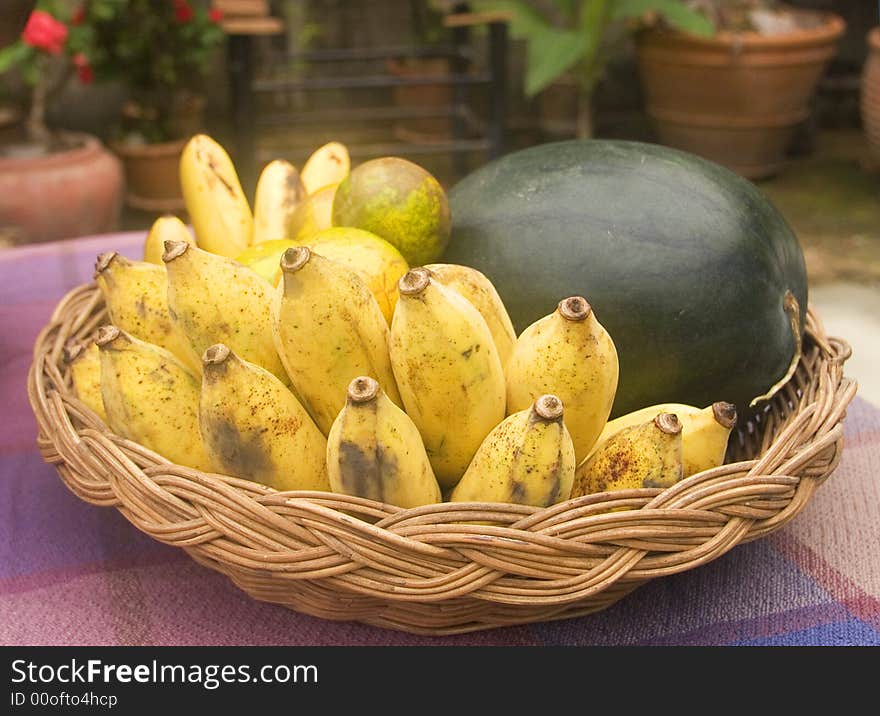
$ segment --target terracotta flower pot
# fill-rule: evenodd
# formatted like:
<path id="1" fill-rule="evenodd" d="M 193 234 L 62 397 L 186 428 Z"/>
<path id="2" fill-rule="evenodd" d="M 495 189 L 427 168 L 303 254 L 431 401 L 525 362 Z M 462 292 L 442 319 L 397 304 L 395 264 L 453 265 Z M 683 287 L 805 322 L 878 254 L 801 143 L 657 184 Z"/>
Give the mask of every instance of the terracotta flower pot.
<path id="1" fill-rule="evenodd" d="M 834 14 L 824 14 L 818 27 L 777 35 L 722 32 L 711 38 L 703 38 L 670 31 L 652 30 L 641 34 L 637 39 L 639 65 L 646 96 L 647 109 L 662 143 L 692 152 L 727 166 L 749 178 L 765 177 L 777 172 L 785 165 L 785 155 L 795 129 L 809 115 L 809 103 L 826 66 L 835 54 L 837 41 L 845 29 L 845 22 Z"/>
<path id="2" fill-rule="evenodd" d="M 880 27 L 872 30 L 868 36 L 868 45 L 869 53 L 863 70 L 861 92 L 861 110 L 863 127 L 868 141 L 871 153 L 871 164 L 873 168 L 880 168 Z"/>
<path id="3" fill-rule="evenodd" d="M 41 242 L 111 231 L 116 228 L 122 203 L 123 173 L 119 161 L 94 136 L 82 134 L 67 135 L 74 145 L 71 149 L 41 156 L 0 158 L 0 228 L 14 236 L 17 242 Z"/>
<path id="4" fill-rule="evenodd" d="M 184 139 L 152 144 L 141 144 L 111 143 L 112 149 L 121 159 L 124 164 L 127 188 L 125 198 L 127 204 L 133 208 L 150 212 L 174 212 L 184 209 L 184 205 L 179 176 L 179 164 L 181 155 L 187 141 Z"/>

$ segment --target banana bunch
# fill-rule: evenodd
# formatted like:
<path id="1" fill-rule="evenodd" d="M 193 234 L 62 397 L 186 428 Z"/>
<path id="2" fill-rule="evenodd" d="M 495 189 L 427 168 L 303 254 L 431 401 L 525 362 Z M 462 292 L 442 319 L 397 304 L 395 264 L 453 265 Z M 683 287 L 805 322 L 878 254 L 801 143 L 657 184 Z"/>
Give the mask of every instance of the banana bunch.
<path id="1" fill-rule="evenodd" d="M 180 161 L 181 179 L 194 233 L 176 217 L 157 218 L 145 241 L 143 262 L 109 252 L 97 257 L 95 277 L 106 304 L 110 324 L 100 328 L 93 342 L 66 346 L 67 375 L 76 397 L 114 431 L 188 467 L 231 475 L 282 490 L 331 491 L 408 508 L 442 502 L 503 502 L 544 507 L 572 498 L 607 491 L 664 487 L 722 464 L 737 417 L 734 405 L 720 401 L 705 407 L 671 403 L 650 406 L 609 421 L 618 383 L 618 357 L 614 342 L 585 297 L 571 295 L 517 336 L 502 300 L 488 276 L 467 266 L 439 263 L 410 268 L 399 252 L 379 236 L 346 226 L 329 228 L 336 187 L 347 184 L 352 166 L 345 146 L 334 141 L 316 150 L 300 171 L 287 161 L 271 161 L 260 175 L 252 211 L 228 154 L 208 136 L 198 135 L 189 142 Z"/>

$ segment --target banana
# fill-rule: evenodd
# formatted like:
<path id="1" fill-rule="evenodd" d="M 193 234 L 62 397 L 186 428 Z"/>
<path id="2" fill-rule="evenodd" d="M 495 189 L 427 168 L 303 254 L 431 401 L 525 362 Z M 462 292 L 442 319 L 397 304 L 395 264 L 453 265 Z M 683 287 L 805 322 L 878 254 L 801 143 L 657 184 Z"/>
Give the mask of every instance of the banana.
<path id="1" fill-rule="evenodd" d="M 189 342 L 171 318 L 167 299 L 168 281 L 165 268 L 151 263 L 130 260 L 115 252 L 105 252 L 98 256 L 95 267 L 95 279 L 104 297 L 111 323 L 135 337 L 167 349 L 180 359 L 194 375 L 200 375 L 201 367 L 197 352 L 193 352 Z"/>
<path id="2" fill-rule="evenodd" d="M 79 400 L 92 410 L 107 424 L 108 421 L 101 392 L 100 367 L 100 355 L 97 345 L 93 342 L 86 343 L 69 343 L 65 348 L 65 361 L 69 367 L 74 393 Z"/>
<path id="3" fill-rule="evenodd" d="M 441 487 L 452 487 L 460 479 L 483 440 L 505 416 L 505 389 L 502 365 L 489 328 L 477 309 L 458 293 L 436 281 L 425 268 L 409 270 L 398 282 L 400 296 L 393 316 L 389 344 L 393 369 L 405 408 L 422 435 L 430 461 Z"/>
<path id="4" fill-rule="evenodd" d="M 120 436 L 134 441 L 156 452 L 175 463 L 210 472 L 211 465 L 199 433 L 198 420 L 199 382 L 170 351 L 132 337 L 117 327 L 110 325 L 99 327 L 95 341 L 100 351 L 101 371 L 101 390 L 109 427 Z"/>
<path id="5" fill-rule="evenodd" d="M 206 450 L 215 470 L 264 484 L 279 490 L 330 490 L 325 463 L 326 441 L 306 411 L 292 393 L 271 373 L 238 357 L 224 343 L 208 347 L 203 356 L 203 373 L 199 404 L 199 426 Z"/>
<path id="6" fill-rule="evenodd" d="M 305 197 L 295 210 L 291 216 L 289 228 L 290 236 L 294 239 L 301 242 L 307 241 L 319 232 L 332 227 L 332 206 L 336 191 L 339 185 L 335 183 L 320 188 L 316 192 Z"/>
<path id="7" fill-rule="evenodd" d="M 660 413 L 675 413 L 682 424 L 682 451 L 683 473 L 685 477 L 723 464 L 730 434 L 737 421 L 736 407 L 729 402 L 720 401 L 701 409 L 695 406 L 673 403 L 661 404 L 650 406 L 622 416 L 608 422 L 591 452 L 595 452 L 609 438 L 624 428 L 650 420 Z"/>
<path id="8" fill-rule="evenodd" d="M 478 270 L 463 265 L 438 263 L 425 266 L 440 283 L 457 291 L 473 304 L 484 318 L 491 332 L 503 366 L 507 365 L 517 338 L 514 327 L 502 300 L 490 280 Z"/>
<path id="9" fill-rule="evenodd" d="M 321 188 L 331 184 L 338 184 L 347 176 L 350 170 L 350 157 L 346 146 L 338 142 L 330 142 L 317 149 L 308 159 L 304 165 L 301 175 L 303 184 L 308 194 L 313 194 Z"/>
<path id="10" fill-rule="evenodd" d="M 187 227 L 178 217 L 170 215 L 160 217 L 154 221 L 145 241 L 143 261 L 150 263 L 163 266 L 161 258 L 164 251 L 164 244 L 165 240 L 182 241 L 195 245 L 195 239 Z"/>
<path id="11" fill-rule="evenodd" d="M 260 175 L 255 192 L 253 219 L 253 235 L 251 244 L 255 245 L 265 241 L 290 238 L 291 219 L 297 207 L 305 196 L 305 190 L 297 170 L 291 163 L 283 160 L 274 160 L 265 166 Z"/>
<path id="12" fill-rule="evenodd" d="M 206 135 L 199 133 L 190 139 L 183 150 L 180 161 L 180 179 L 185 204 L 193 225 L 198 247 L 213 253 L 232 258 L 238 255 L 252 243 L 253 219 L 250 207 L 231 159 L 222 146 Z"/>
<path id="13" fill-rule="evenodd" d="M 577 466 L 571 497 L 607 491 L 634 489 L 645 487 L 669 487 L 682 478 L 682 425 L 676 415 L 671 413 L 659 413 L 654 419 L 622 429 L 605 442 L 589 457 Z"/>
<path id="14" fill-rule="evenodd" d="M 171 319 L 187 338 L 193 352 L 200 357 L 209 346 L 222 341 L 244 359 L 267 369 L 287 385 L 289 380 L 274 346 L 271 327 L 270 308 L 273 287 L 256 273 L 228 258 L 207 252 L 183 242 L 168 242 L 163 256 L 168 276 L 168 302 Z"/>
<path id="15" fill-rule="evenodd" d="M 377 379 L 390 399 L 397 404 L 401 403 L 388 352 L 388 327 L 381 310 L 366 284 L 352 271 L 301 246 L 288 249 L 281 258 L 282 278 L 272 304 L 272 328 L 276 349 L 298 394 L 304 401 L 322 432 L 326 435 L 346 402 L 347 386 L 357 376 L 368 375 Z"/>
<path id="16" fill-rule="evenodd" d="M 450 501 L 504 502 L 545 507 L 569 498 L 575 474 L 575 455 L 572 440 L 563 420 L 563 403 L 554 395 L 543 395 L 529 408 L 509 416 L 490 432 L 481 445 L 462 478 L 451 494 Z"/>
<path id="17" fill-rule="evenodd" d="M 405 412 L 388 399 L 376 380 L 366 375 L 353 379 L 348 387 L 346 402 L 330 429 L 327 444 L 327 464 L 331 488 L 336 492 L 375 500 L 405 508 L 442 502 L 440 489 L 431 467 L 418 429 Z"/>
<path id="18" fill-rule="evenodd" d="M 618 356 L 612 339 L 596 318 L 588 302 L 583 297 L 573 296 L 560 301 L 555 312 L 531 324 L 518 338 L 506 369 L 508 414 L 525 409 L 541 394 L 550 393 L 558 396 L 566 407 L 566 425 L 570 431 L 578 462 L 584 458 L 595 443 L 608 419 L 616 393 L 618 378 Z"/>

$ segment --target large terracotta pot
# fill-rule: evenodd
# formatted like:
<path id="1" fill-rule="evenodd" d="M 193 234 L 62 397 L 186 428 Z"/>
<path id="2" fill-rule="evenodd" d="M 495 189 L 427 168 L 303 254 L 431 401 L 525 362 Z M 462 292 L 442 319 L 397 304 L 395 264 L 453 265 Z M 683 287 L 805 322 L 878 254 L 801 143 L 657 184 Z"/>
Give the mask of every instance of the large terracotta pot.
<path id="1" fill-rule="evenodd" d="M 863 126 L 869 145 L 871 153 L 871 163 L 874 168 L 880 167 L 880 27 L 872 30 L 868 36 L 868 44 L 869 54 L 863 69 L 861 95 L 861 110 Z"/>
<path id="2" fill-rule="evenodd" d="M 662 143 L 692 152 L 725 165 L 747 177 L 758 178 L 774 174 L 784 166 L 786 152 L 796 127 L 809 115 L 809 103 L 826 66 L 835 54 L 837 41 L 845 29 L 845 22 L 834 14 L 824 14 L 818 27 L 773 36 L 754 33 L 720 33 L 708 39 L 671 31 L 650 30 L 637 37 L 639 65 L 646 96 L 647 109 Z"/>
<path id="3" fill-rule="evenodd" d="M 125 167 L 126 185 L 126 203 L 133 208 L 150 212 L 172 212 L 184 209 L 179 173 L 180 158 L 187 141 L 187 139 L 153 144 L 135 144 L 115 143 L 111 145 L 113 150 L 122 160 Z"/>
<path id="4" fill-rule="evenodd" d="M 78 140 L 78 145 L 71 149 L 43 156 L 0 159 L 0 226 L 18 242 L 40 242 L 111 231 L 117 227 L 122 202 L 123 174 L 119 161 L 102 144 L 97 138 L 90 135 L 70 135 L 71 140 Z"/>

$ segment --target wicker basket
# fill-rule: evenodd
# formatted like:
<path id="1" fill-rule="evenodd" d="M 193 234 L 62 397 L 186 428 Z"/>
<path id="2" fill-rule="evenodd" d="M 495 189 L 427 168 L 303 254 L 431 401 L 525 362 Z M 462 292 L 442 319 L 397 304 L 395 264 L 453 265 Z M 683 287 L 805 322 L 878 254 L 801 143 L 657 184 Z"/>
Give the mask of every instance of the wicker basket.
<path id="1" fill-rule="evenodd" d="M 768 410 L 734 436 L 729 464 L 697 474 L 667 489 L 645 489 L 585 496 L 546 508 L 501 504 L 440 504 L 406 510 L 367 500 L 320 492 L 279 492 L 255 483 L 178 466 L 139 445 L 116 436 L 72 394 L 62 355 L 66 340 L 87 338 L 107 318 L 97 287 L 86 284 L 68 293 L 37 340 L 27 388 L 39 425 L 39 450 L 75 494 L 93 504 L 115 507 L 140 530 L 165 543 L 183 548 L 200 564 L 222 572 L 253 597 L 323 618 L 356 621 L 422 634 L 443 635 L 513 624 L 566 618 L 603 609 L 652 578 L 682 572 L 715 559 L 738 544 L 770 534 L 797 515 L 840 459 L 844 413 L 857 388 L 841 371 L 851 349 L 845 342 L 827 337 L 815 314 L 809 311 L 803 356 L 793 377 L 776 396 Z"/>

